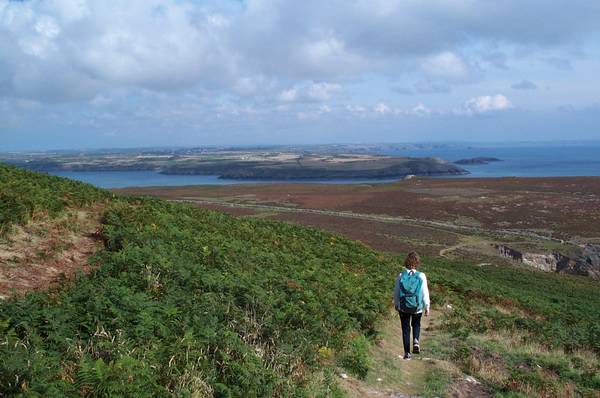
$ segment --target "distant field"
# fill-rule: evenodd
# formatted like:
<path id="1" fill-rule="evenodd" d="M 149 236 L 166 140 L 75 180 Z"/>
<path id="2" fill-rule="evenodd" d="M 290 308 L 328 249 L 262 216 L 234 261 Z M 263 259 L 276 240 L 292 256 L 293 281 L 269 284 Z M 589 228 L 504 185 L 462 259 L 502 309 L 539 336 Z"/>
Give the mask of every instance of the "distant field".
<path id="1" fill-rule="evenodd" d="M 238 203 L 265 203 L 283 206 L 399 216 L 477 226 L 490 229 L 531 229 L 557 237 L 566 236 L 590 240 L 600 239 L 600 177 L 565 177 L 561 178 L 444 179 L 413 179 L 392 184 L 330 185 L 293 184 L 234 186 L 163 187 L 116 190 L 114 191 L 157 196 L 168 198 L 215 198 Z"/>
<path id="2" fill-rule="evenodd" d="M 556 253 L 574 258 L 582 254 L 583 246 L 597 251 L 600 240 L 600 177 L 567 177 L 560 178 L 443 179 L 414 179 L 388 184 L 329 185 L 315 184 L 278 184 L 272 185 L 163 187 L 126 189 L 114 191 L 196 202 L 198 206 L 219 210 L 233 215 L 261 217 L 307 225 L 339 233 L 385 252 L 398 253 L 415 250 L 425 254 L 482 263 L 510 264 L 511 260 L 500 255 L 496 245 L 506 245 L 522 252 L 547 254 Z M 599 273 L 596 266 L 590 275 Z"/>

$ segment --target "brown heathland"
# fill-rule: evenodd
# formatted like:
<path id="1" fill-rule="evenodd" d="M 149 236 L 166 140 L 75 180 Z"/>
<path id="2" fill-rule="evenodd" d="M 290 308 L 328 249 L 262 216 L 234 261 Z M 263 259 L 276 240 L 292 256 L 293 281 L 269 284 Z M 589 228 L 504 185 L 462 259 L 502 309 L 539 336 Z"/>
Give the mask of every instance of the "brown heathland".
<path id="1" fill-rule="evenodd" d="M 215 199 L 238 203 L 255 203 L 298 208 L 326 210 L 405 217 L 479 227 L 492 230 L 510 229 L 533 230 L 559 238 L 573 237 L 593 241 L 600 241 L 600 177 L 566 177 L 562 178 L 435 179 L 418 178 L 391 184 L 328 185 L 324 184 L 276 184 L 135 188 L 116 191 L 136 194 L 153 195 L 173 199 Z M 305 220 L 309 215 L 294 217 L 294 221 Z M 319 224 L 323 220 L 314 220 Z"/>

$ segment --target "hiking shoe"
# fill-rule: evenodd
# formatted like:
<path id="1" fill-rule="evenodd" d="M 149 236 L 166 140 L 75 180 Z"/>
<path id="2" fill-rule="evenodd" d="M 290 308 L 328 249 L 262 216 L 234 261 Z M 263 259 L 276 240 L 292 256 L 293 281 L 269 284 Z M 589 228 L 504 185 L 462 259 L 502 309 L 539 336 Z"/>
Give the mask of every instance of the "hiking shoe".
<path id="1" fill-rule="evenodd" d="M 410 353 L 405 353 L 405 354 L 403 358 L 403 359 L 408 361 L 409 359 L 410 361 L 412 357 Z"/>
<path id="2" fill-rule="evenodd" d="M 417 339 L 414 339 L 413 344 L 413 353 L 418 354 L 420 353 L 420 349 L 419 342 Z"/>

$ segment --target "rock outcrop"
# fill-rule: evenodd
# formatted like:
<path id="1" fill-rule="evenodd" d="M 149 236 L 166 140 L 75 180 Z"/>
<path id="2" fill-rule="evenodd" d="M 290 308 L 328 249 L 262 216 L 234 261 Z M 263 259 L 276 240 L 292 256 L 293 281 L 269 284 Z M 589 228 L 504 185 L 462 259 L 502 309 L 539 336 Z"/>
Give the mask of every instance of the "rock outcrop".
<path id="1" fill-rule="evenodd" d="M 523 255 L 522 262 L 526 265 L 536 268 L 542 271 L 549 272 L 557 272 L 565 266 L 565 261 L 569 260 L 567 257 L 563 256 L 559 253 L 544 254 L 532 253 L 524 253 Z"/>
<path id="2" fill-rule="evenodd" d="M 522 263 L 533 268 L 546 272 L 555 272 L 580 275 L 588 276 L 593 278 L 600 279 L 600 245 L 586 245 L 581 254 L 573 258 L 564 255 L 558 252 L 548 253 L 524 253 L 504 245 L 497 245 L 498 252 L 503 256 Z"/>
<path id="3" fill-rule="evenodd" d="M 523 257 L 522 253 L 509 247 L 505 245 L 496 245 L 496 247 L 499 251 L 502 256 L 513 260 L 522 262 L 523 261 Z"/>

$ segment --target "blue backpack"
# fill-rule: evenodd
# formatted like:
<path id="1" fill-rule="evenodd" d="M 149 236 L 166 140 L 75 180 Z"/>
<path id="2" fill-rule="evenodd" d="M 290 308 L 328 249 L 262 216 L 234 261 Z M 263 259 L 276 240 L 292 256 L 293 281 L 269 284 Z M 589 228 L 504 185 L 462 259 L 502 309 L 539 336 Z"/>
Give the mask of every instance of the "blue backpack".
<path id="1" fill-rule="evenodd" d="M 398 293 L 399 297 L 400 311 L 407 313 L 416 313 L 423 310 L 422 289 L 423 282 L 418 271 L 414 271 L 412 275 L 410 275 L 409 271 L 403 271 L 400 277 Z"/>

